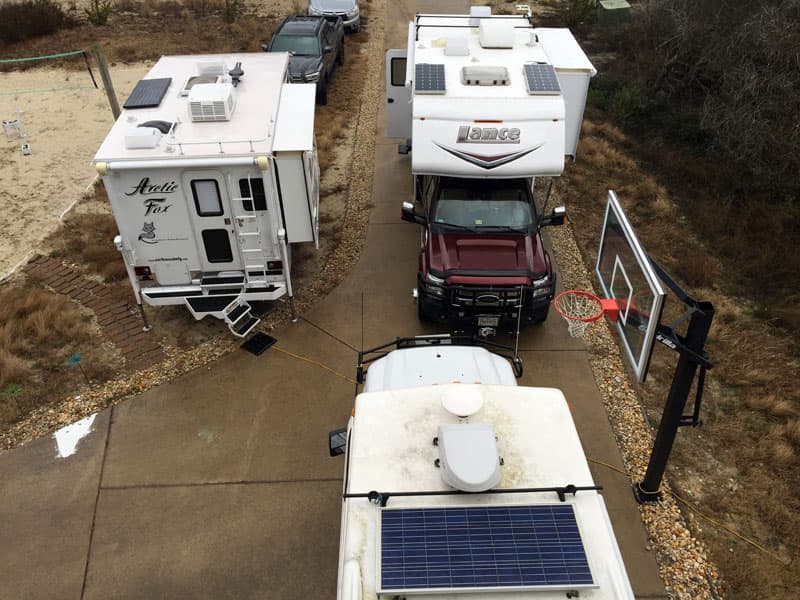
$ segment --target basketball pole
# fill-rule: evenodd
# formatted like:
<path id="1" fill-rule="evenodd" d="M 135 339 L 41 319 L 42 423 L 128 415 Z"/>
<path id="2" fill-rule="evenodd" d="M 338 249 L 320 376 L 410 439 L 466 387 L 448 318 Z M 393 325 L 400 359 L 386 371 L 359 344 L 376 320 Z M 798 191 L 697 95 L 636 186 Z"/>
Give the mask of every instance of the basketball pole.
<path id="1" fill-rule="evenodd" d="M 685 337 L 679 336 L 672 327 L 659 324 L 656 334 L 656 339 L 680 354 L 651 453 L 646 473 L 642 481 L 634 485 L 634 493 L 639 503 L 655 501 L 661 499 L 661 483 L 677 432 L 678 428 L 686 424 L 698 425 L 696 418 L 699 406 L 695 406 L 694 416 L 688 419 L 684 415 L 684 411 L 698 367 L 708 369 L 713 366 L 705 353 L 704 348 L 710 329 L 714 314 L 713 304 L 709 302 L 699 302 L 688 296 L 663 270 L 658 264 L 652 261 L 658 275 L 689 308 L 690 315 Z M 699 403 L 703 391 L 699 388 L 695 403 Z M 703 384 L 702 379 L 698 386 Z"/>

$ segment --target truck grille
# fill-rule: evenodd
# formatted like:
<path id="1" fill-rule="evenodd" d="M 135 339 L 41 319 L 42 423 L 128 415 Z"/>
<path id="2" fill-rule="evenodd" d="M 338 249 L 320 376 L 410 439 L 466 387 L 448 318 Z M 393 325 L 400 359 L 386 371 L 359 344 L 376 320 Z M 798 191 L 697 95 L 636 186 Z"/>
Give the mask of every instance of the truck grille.
<path id="1" fill-rule="evenodd" d="M 530 292 L 524 288 L 515 287 L 511 288 L 478 288 L 462 286 L 455 286 L 451 292 L 451 303 L 453 307 L 462 309 L 479 311 L 483 309 L 496 309 L 514 308 L 529 299 Z"/>

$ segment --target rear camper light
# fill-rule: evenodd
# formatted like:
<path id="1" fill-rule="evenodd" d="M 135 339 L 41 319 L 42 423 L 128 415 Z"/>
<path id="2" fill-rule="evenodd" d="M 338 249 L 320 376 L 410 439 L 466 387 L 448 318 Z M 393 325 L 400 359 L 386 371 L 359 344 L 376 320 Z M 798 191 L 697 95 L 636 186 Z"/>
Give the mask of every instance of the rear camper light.
<path id="1" fill-rule="evenodd" d="M 275 271 L 282 272 L 283 268 L 282 261 L 268 261 L 267 263 L 267 267 L 268 271 Z"/>
<path id="2" fill-rule="evenodd" d="M 134 272 L 136 276 L 139 280 L 152 280 L 151 274 L 151 270 L 149 266 L 134 266 Z"/>

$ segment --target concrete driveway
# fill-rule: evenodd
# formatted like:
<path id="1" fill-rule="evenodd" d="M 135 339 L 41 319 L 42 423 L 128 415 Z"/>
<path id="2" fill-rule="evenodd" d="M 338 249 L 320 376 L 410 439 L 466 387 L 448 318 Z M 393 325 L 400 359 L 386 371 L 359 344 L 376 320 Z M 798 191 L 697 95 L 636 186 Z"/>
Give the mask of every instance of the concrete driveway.
<path id="1" fill-rule="evenodd" d="M 327 431 L 345 425 L 353 402 L 353 385 L 314 365 L 271 349 L 258 358 L 239 350 L 214 363 L 99 414 L 72 456 L 57 459 L 55 441 L 48 436 L 0 457 L 0 598 L 108 599 L 113 598 L 334 598 L 336 591 L 342 461 L 327 457 Z M 375 160 L 374 204 L 366 244 L 359 264 L 343 283 L 299 321 L 275 333 L 281 347 L 310 357 L 348 375 L 353 375 L 357 348 L 371 347 L 398 336 L 424 333 L 409 294 L 415 280 L 419 232 L 415 226 L 399 221 L 400 201 L 410 197 L 410 157 L 396 154 L 397 140 L 386 139 L 380 122 Z M 521 347 L 526 369 L 522 384 L 561 387 L 570 401 L 587 456 L 622 466 L 582 343 L 569 337 L 562 321 L 554 318 L 522 334 Z M 627 479 L 608 470 L 594 470 L 596 482 L 606 488 L 604 493 L 636 595 L 642 598 L 666 598 Z M 405 46 L 405 24 L 421 6 L 420 2 L 388 2 L 386 48 Z M 463 10 L 463 2 L 435 3 L 439 11 Z"/>

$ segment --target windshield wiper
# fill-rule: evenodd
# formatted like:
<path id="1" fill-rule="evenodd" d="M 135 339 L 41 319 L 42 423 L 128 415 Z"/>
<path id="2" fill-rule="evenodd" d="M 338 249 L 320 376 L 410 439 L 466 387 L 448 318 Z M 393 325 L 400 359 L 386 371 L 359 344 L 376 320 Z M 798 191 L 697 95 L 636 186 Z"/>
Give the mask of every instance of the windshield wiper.
<path id="1" fill-rule="evenodd" d="M 480 226 L 480 230 L 491 230 L 521 233 L 528 232 L 530 225 L 519 225 L 515 226 L 505 225 L 484 225 Z"/>
<path id="2" fill-rule="evenodd" d="M 436 222 L 435 225 L 443 227 L 453 228 L 455 229 L 468 231 L 472 233 L 477 233 L 476 227 L 472 226 L 463 225 L 443 222 Z"/>

